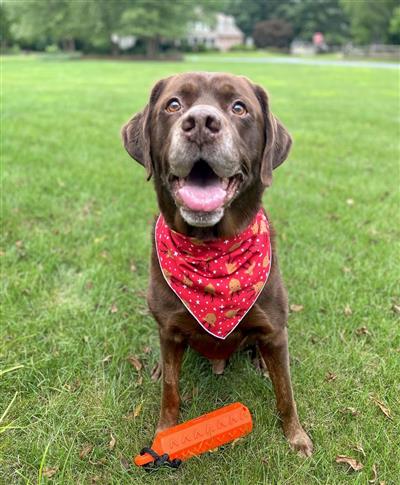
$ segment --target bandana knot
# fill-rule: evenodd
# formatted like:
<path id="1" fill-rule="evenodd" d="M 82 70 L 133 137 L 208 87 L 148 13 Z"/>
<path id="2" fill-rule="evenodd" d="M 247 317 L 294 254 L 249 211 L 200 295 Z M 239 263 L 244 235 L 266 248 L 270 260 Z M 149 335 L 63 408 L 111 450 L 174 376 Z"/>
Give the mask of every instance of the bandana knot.
<path id="1" fill-rule="evenodd" d="M 205 330 L 217 338 L 224 339 L 233 331 L 255 303 L 269 276 L 271 265 L 271 251 L 269 222 L 264 212 L 261 208 L 251 224 L 241 233 L 231 238 L 205 241 L 189 237 L 171 230 L 161 214 L 157 221 L 155 231 L 156 249 L 161 270 L 168 284 L 192 315 Z"/>

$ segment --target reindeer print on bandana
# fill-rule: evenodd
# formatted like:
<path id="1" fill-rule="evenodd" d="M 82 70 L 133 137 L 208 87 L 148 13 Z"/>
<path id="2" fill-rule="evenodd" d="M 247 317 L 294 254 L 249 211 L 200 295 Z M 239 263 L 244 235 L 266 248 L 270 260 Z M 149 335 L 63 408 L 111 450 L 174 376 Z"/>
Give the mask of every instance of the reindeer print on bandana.
<path id="1" fill-rule="evenodd" d="M 167 283 L 202 327 L 216 338 L 225 339 L 237 326 L 256 301 L 268 278 L 271 266 L 271 250 L 269 222 L 264 212 L 261 208 L 253 221 L 240 235 L 222 240 L 203 241 L 175 232 L 168 227 L 162 215 L 157 220 L 155 231 L 156 250 L 161 269 Z"/>

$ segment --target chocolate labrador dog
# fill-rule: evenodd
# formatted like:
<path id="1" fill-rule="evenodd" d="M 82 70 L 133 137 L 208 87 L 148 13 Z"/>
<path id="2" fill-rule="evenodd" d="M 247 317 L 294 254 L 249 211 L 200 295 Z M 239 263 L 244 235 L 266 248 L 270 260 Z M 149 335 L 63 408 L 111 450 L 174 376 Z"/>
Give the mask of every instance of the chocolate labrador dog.
<path id="1" fill-rule="evenodd" d="M 267 94 L 262 87 L 254 84 L 244 77 L 221 73 L 196 72 L 176 75 L 159 81 L 153 88 L 147 106 L 122 128 L 123 143 L 128 153 L 146 169 L 148 178 L 153 177 L 159 206 L 165 229 L 174 235 L 204 246 L 230 240 L 245 232 L 260 211 L 263 192 L 272 183 L 272 171 L 286 160 L 291 144 L 291 137 L 279 120 L 271 113 Z M 185 301 L 173 291 L 165 271 L 161 271 L 159 255 L 154 241 L 152 249 L 148 305 L 159 326 L 162 363 L 162 396 L 161 413 L 157 431 L 177 424 L 180 401 L 178 385 L 182 357 L 188 345 L 210 360 L 216 373 L 222 373 L 226 362 L 232 353 L 246 345 L 255 345 L 267 368 L 274 387 L 278 411 L 282 420 L 284 433 L 293 449 L 306 456 L 310 456 L 313 448 L 312 442 L 300 424 L 293 395 L 289 366 L 287 325 L 288 309 L 287 294 L 279 270 L 273 230 L 270 228 L 270 240 L 272 251 L 269 276 L 251 307 L 247 309 L 239 324 L 224 338 L 218 338 L 199 323 Z"/>

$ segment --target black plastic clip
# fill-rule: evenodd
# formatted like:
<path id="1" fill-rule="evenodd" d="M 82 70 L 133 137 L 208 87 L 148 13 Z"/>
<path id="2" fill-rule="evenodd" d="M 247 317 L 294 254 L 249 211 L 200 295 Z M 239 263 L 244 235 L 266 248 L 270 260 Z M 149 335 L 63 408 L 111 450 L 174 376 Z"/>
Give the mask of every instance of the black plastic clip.
<path id="1" fill-rule="evenodd" d="M 164 465 L 177 469 L 183 461 L 178 458 L 171 460 L 170 461 L 169 456 L 167 453 L 160 455 L 151 448 L 145 447 L 140 451 L 140 455 L 147 453 L 153 457 L 154 461 L 143 466 L 148 471 L 153 469 L 158 468 Z"/>

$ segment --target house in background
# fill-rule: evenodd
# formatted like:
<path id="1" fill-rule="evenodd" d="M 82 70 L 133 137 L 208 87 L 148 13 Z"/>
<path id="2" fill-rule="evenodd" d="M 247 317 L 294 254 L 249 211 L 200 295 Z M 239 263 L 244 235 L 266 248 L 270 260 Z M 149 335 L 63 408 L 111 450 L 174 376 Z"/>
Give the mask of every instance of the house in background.
<path id="1" fill-rule="evenodd" d="M 216 16 L 216 22 L 214 26 L 211 26 L 204 22 L 200 21 L 195 22 L 189 26 L 188 33 L 186 40 L 191 47 L 202 46 L 209 48 L 215 48 L 221 51 L 227 51 L 232 47 L 244 43 L 245 37 L 244 33 L 237 27 L 233 16 L 226 15 L 222 13 L 218 13 Z"/>

